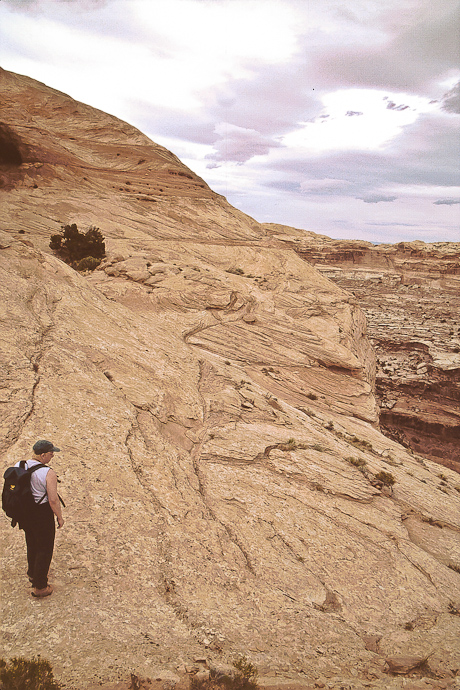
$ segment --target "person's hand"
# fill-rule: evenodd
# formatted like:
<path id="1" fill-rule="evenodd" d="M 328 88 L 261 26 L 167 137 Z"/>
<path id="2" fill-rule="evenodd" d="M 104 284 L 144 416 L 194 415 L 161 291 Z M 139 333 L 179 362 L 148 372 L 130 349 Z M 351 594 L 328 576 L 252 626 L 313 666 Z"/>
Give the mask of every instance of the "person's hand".
<path id="1" fill-rule="evenodd" d="M 63 518 L 57 518 L 58 525 L 58 529 L 63 527 L 64 523 L 64 522 Z"/>

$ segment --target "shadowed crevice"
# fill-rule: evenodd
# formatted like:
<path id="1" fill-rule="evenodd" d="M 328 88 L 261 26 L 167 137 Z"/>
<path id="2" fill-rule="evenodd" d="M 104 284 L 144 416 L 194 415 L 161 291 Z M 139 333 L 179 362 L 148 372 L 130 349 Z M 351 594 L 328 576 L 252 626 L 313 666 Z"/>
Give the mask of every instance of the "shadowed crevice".
<path id="1" fill-rule="evenodd" d="M 20 142 L 18 138 L 7 125 L 0 123 L 0 165 L 19 167 L 23 162 L 23 158 L 20 149 Z"/>

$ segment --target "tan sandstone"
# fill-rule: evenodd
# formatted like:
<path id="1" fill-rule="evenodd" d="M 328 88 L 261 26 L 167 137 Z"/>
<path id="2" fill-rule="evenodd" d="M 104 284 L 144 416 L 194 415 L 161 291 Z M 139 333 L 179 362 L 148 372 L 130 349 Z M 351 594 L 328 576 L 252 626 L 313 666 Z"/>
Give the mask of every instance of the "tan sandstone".
<path id="1" fill-rule="evenodd" d="M 351 295 L 303 260 L 285 241 L 232 207 L 170 153 L 127 124 L 27 78 L 0 71 L 1 209 L 0 257 L 1 353 L 1 458 L 5 467 L 27 456 L 36 437 L 50 438 L 63 449 L 53 460 L 66 506 L 66 525 L 58 534 L 51 576 L 55 591 L 47 601 L 32 600 L 26 579 L 23 535 L 1 519 L 3 656 L 46 657 L 68 689 L 80 690 L 98 683 L 129 683 L 130 673 L 172 689 L 189 673 L 224 664 L 243 653 L 258 667 L 262 684 L 276 687 L 403 688 L 406 678 L 390 674 L 386 660 L 397 657 L 429 658 L 430 675 L 416 674 L 429 687 L 456 682 L 455 669 L 460 669 L 460 539 L 458 475 L 446 468 L 444 492 L 439 492 L 439 466 L 380 434 L 375 393 L 375 353 L 366 333 L 366 317 Z M 83 229 L 96 224 L 106 237 L 107 259 L 91 274 L 79 274 L 52 254 L 48 237 L 71 221 Z M 392 488 L 375 478 L 382 470 L 394 476 Z"/>

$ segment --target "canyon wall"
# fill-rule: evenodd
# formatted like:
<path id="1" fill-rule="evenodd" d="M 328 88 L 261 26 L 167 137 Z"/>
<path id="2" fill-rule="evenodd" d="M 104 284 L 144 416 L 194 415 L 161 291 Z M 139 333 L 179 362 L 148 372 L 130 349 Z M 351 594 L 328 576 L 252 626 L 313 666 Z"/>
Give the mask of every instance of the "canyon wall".
<path id="1" fill-rule="evenodd" d="M 353 294 L 357 303 L 366 313 L 368 335 L 375 347 L 377 358 L 376 393 L 380 409 L 380 427 L 389 437 L 445 466 L 460 472 L 460 288 L 460 243 L 426 243 L 418 241 L 393 245 L 373 245 L 367 242 L 334 240 L 311 233 L 291 229 L 286 229 L 286 240 L 301 256 L 336 283 Z M 266 228 L 282 237 L 283 227 L 269 224 Z"/>

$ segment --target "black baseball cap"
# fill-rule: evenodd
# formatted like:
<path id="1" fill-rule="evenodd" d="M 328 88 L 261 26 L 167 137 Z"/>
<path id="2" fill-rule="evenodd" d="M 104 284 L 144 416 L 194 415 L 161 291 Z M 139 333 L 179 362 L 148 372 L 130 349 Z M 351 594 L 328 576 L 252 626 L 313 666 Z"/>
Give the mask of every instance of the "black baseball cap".
<path id="1" fill-rule="evenodd" d="M 39 455 L 50 452 L 60 452 L 59 448 L 55 447 L 53 443 L 47 440 L 39 440 L 33 445 L 33 450 L 36 455 Z"/>

